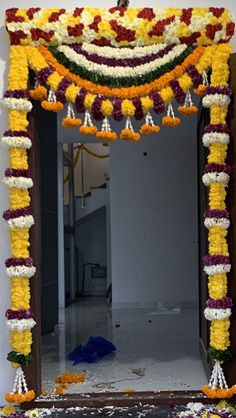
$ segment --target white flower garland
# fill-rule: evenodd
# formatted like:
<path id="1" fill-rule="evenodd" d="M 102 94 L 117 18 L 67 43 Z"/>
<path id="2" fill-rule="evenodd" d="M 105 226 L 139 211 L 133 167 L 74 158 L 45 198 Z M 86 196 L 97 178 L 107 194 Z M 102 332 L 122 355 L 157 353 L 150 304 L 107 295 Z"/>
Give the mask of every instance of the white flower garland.
<path id="1" fill-rule="evenodd" d="M 14 218 L 7 220 L 9 228 L 29 228 L 35 224 L 34 219 L 32 215 L 28 215 L 24 216 L 20 216 L 16 218 Z"/>
<path id="2" fill-rule="evenodd" d="M 2 143 L 8 145 L 9 147 L 13 147 L 20 148 L 30 149 L 32 145 L 32 141 L 27 137 L 21 136 L 3 136 L 2 139 Z"/>
<path id="3" fill-rule="evenodd" d="M 202 138 L 204 146 L 207 147 L 208 147 L 213 143 L 217 142 L 225 144 L 229 144 L 230 138 L 229 134 L 225 133 L 211 132 L 213 133 L 205 133 Z"/>
<path id="4" fill-rule="evenodd" d="M 20 98 L 21 99 L 11 98 L 5 98 L 2 100 L 2 104 L 8 108 L 8 109 L 13 110 L 23 111 L 30 112 L 32 109 L 32 104 L 29 100 Z"/>
<path id="5" fill-rule="evenodd" d="M 10 277 L 17 277 L 24 276 L 29 278 L 34 276 L 36 272 L 36 268 L 34 266 L 30 267 L 24 266 L 12 266 L 6 268 L 6 274 Z"/>
<path id="6" fill-rule="evenodd" d="M 158 53 L 166 48 L 168 44 L 157 44 L 132 48 L 113 48 L 108 46 L 100 47 L 96 45 L 87 43 L 83 43 L 82 48 L 85 52 L 106 58 L 121 59 L 129 59 L 146 57 L 146 56 Z M 184 44 L 186 48 L 186 44 Z"/>
<path id="7" fill-rule="evenodd" d="M 204 107 L 210 107 L 210 106 L 215 104 L 219 106 L 228 106 L 230 102 L 230 98 L 228 95 L 215 93 L 216 94 L 209 94 L 203 97 L 202 103 Z"/>
<path id="8" fill-rule="evenodd" d="M 171 61 L 184 52 L 187 45 L 181 44 L 175 46 L 172 50 L 163 57 L 162 58 L 158 58 L 149 63 L 144 64 L 139 66 L 131 67 L 125 67 L 119 66 L 113 67 L 103 64 L 98 64 L 90 61 L 85 57 L 79 54 L 68 46 L 64 45 L 59 47 L 58 50 L 64 54 L 69 60 L 77 65 L 81 66 L 87 70 L 93 72 L 99 73 L 100 75 L 112 77 L 116 78 L 129 77 L 141 76 L 145 74 L 153 71 L 166 64 Z"/>
<path id="9" fill-rule="evenodd" d="M 30 319 L 14 319 L 6 320 L 7 326 L 10 331 L 16 331 L 20 333 L 21 332 L 32 329 L 36 324 L 36 323 L 33 318 L 28 318 Z"/>
<path id="10" fill-rule="evenodd" d="M 207 172 L 209 173 L 205 173 L 202 177 L 202 180 L 205 186 L 209 186 L 211 183 L 216 182 L 228 184 L 230 176 L 227 173 L 223 172 Z"/>
<path id="11" fill-rule="evenodd" d="M 206 217 L 204 221 L 204 223 L 205 227 L 209 229 L 210 228 L 215 226 L 217 227 L 221 227 L 223 229 L 228 229 L 230 225 L 230 220 L 226 218 L 218 218 L 212 217 L 214 218 L 208 217 Z"/>
<path id="12" fill-rule="evenodd" d="M 204 313 L 205 318 L 210 321 L 215 320 L 220 320 L 225 319 L 229 317 L 230 317 L 231 313 L 231 309 L 229 308 L 223 309 L 207 308 L 209 307 L 205 308 Z"/>
<path id="13" fill-rule="evenodd" d="M 3 180 L 4 184 L 10 188 L 27 189 L 31 188 L 33 186 L 33 182 L 31 178 L 20 176 L 21 177 L 7 176 L 3 178 Z"/>
<path id="14" fill-rule="evenodd" d="M 231 265 L 229 264 L 216 264 L 218 265 L 204 266 L 204 272 L 208 275 L 213 275 L 218 274 L 229 273 L 231 269 Z"/>

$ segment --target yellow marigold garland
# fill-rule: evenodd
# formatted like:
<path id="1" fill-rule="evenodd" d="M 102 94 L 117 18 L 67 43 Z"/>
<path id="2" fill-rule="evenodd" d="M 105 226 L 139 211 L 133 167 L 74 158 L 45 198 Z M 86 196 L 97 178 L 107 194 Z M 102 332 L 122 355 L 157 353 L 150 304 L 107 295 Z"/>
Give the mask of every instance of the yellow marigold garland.
<path id="1" fill-rule="evenodd" d="M 27 89 L 28 81 L 28 60 L 23 46 L 12 46 L 10 52 L 10 66 L 8 82 L 8 90 L 24 91 Z M 30 294 L 29 277 L 18 276 L 11 277 L 11 308 L 13 311 L 26 310 L 30 309 Z M 10 228 L 10 234 L 11 250 L 13 259 L 16 260 L 29 257 L 29 229 L 27 228 Z M 6 394 L 6 401 L 19 403 L 32 401 L 35 396 L 34 390 L 28 390 L 23 371 L 18 363 L 14 387 L 12 393 Z M 26 356 L 31 352 L 32 338 L 32 333 L 30 329 L 20 330 L 11 331 L 10 344 L 15 352 Z M 29 123 L 27 116 L 28 111 L 23 110 L 23 109 L 9 109 L 9 127 L 11 132 L 18 132 L 22 135 L 23 132 L 27 132 Z M 24 147 L 9 147 L 9 168 L 15 170 L 28 170 L 28 161 L 27 152 Z M 30 196 L 27 188 L 22 188 L 14 187 L 10 189 L 10 210 L 15 210 L 24 208 L 29 206 L 30 202 Z"/>
<path id="2" fill-rule="evenodd" d="M 213 131 L 215 126 L 220 127 L 225 133 L 226 119 L 228 108 L 218 100 L 217 94 L 222 92 L 222 96 L 229 92 L 222 89 L 228 87 L 229 69 L 228 62 L 231 51 L 231 46 L 227 44 L 218 46 L 212 59 L 212 64 L 211 87 L 205 91 L 209 94 L 209 98 L 203 99 L 207 105 L 209 99 L 210 113 L 210 126 Z M 227 296 L 227 274 L 228 266 L 219 264 L 228 258 L 228 247 L 226 239 L 227 235 L 227 228 L 220 220 L 219 226 L 211 221 L 208 228 L 209 256 L 216 260 L 219 259 L 218 264 L 207 267 L 209 295 L 212 301 L 217 300 L 221 300 Z M 220 142 L 220 135 L 218 142 L 216 138 L 209 146 L 208 162 L 213 171 L 209 180 L 209 211 L 223 211 L 223 214 L 226 208 L 226 192 L 227 182 L 223 180 L 227 177 L 222 177 L 222 183 L 214 173 L 217 167 L 224 167 L 227 155 L 227 143 Z M 207 308 L 206 310 L 211 319 L 210 328 L 210 348 L 221 355 L 226 352 L 230 344 L 229 334 L 230 322 L 227 309 L 218 310 L 219 317 L 215 318 L 211 317 L 211 309 Z M 208 386 L 203 386 L 202 390 L 209 398 L 231 398 L 236 392 L 236 386 L 228 387 L 219 360 L 215 360 L 215 364 L 210 381 Z M 228 138 L 226 135 L 221 138 Z"/>

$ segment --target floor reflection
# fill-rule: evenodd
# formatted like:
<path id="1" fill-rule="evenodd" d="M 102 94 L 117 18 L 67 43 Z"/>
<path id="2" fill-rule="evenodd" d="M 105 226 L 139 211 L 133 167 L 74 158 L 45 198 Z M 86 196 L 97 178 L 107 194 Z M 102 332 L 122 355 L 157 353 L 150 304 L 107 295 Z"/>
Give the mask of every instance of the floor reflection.
<path id="1" fill-rule="evenodd" d="M 68 392 L 73 393 L 111 391 L 123 391 L 130 387 L 136 391 L 163 390 L 197 390 L 207 382 L 198 351 L 198 309 L 175 309 L 171 310 L 159 309 L 119 309 L 111 310 L 107 308 L 105 298 L 85 298 L 67 308 L 64 312 L 60 312 L 60 322 L 54 332 L 43 337 L 42 358 L 43 388 L 51 392 L 55 387 L 55 378 L 66 370 L 72 373 L 85 373 L 86 379 L 83 384 L 73 384 L 68 386 Z M 67 359 L 67 355 L 79 344 L 86 344 L 90 336 L 101 336 L 113 342 L 117 349 L 116 354 L 107 356 L 95 363 L 81 363 L 75 366 Z M 65 322 L 63 323 L 63 315 L 65 315 Z"/>

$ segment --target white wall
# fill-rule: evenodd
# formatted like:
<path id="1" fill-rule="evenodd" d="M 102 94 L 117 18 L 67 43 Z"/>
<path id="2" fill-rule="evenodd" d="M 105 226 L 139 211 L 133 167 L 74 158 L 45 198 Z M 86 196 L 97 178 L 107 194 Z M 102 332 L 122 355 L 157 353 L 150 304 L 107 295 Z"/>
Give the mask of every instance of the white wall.
<path id="1" fill-rule="evenodd" d="M 8 235 L 6 229 L 2 220 L 0 220 L 0 278 L 0 293 L 1 297 L 0 308 L 0 368 L 1 372 L 0 387 L 0 405 L 4 400 L 4 394 L 12 384 L 12 380 L 13 374 L 8 363 L 5 359 L 8 348 L 6 340 L 6 330 L 3 318 L 4 313 L 9 304 L 9 282 L 5 275 L 4 260 L 10 255 L 9 250 Z M 0 7 L 0 35 L 1 39 L 0 60 L 0 88 L 1 94 L 6 87 L 6 74 L 8 66 L 8 42 L 4 27 L 4 12 L 6 8 L 15 7 L 22 7 L 26 8 L 39 6 L 44 7 L 49 7 L 48 0 L 25 0 L 17 1 L 8 0 L 5 2 L 1 0 Z M 191 3 L 187 0 L 177 0 L 174 5 L 176 7 L 189 7 L 190 5 L 199 6 L 222 6 L 230 8 L 236 16 L 236 4 L 235 0 L 230 0 L 226 1 L 220 0 L 196 0 Z M 1 211 L 8 207 L 8 193 L 0 181 L 0 207 Z M 7 150 L 0 152 L 0 165 L 2 173 L 7 164 Z M 7 127 L 7 120 L 6 113 L 1 110 L 0 117 L 0 122 L 1 130 L 4 131 Z M 79 4 L 81 6 L 98 7 L 97 1 L 91 0 L 83 1 L 81 0 Z M 63 0 L 51 0 L 50 7 L 65 7 L 65 1 Z M 99 7 L 110 7 L 113 3 L 115 6 L 116 0 L 112 3 L 107 0 L 100 0 Z M 130 5 L 134 7 L 141 7 L 144 5 L 143 0 L 131 0 Z M 66 7 L 72 7 L 79 6 L 77 0 L 67 0 Z M 153 0 L 147 0 L 145 6 L 155 7 L 159 6 L 158 2 Z M 173 1 L 169 0 L 164 3 L 164 7 L 173 6 Z M 236 51 L 236 38 L 233 39 L 234 48 Z"/>

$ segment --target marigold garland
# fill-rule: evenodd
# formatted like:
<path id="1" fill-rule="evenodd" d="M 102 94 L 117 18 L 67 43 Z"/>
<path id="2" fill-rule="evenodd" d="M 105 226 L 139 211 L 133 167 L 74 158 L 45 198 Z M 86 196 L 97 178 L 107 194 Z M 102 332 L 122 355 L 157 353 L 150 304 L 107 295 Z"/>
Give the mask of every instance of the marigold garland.
<path id="1" fill-rule="evenodd" d="M 208 161 L 202 181 L 209 189 L 209 207 L 205 215 L 204 223 L 208 230 L 209 253 L 204 259 L 204 270 L 208 276 L 209 299 L 205 310 L 205 317 L 211 322 L 209 353 L 215 362 L 209 385 L 202 390 L 210 397 L 230 397 L 236 392 L 235 387 L 228 388 L 220 363 L 229 358 L 229 333 L 232 302 L 227 296 L 227 273 L 231 270 L 227 242 L 227 230 L 230 223 L 226 209 L 226 191 L 231 169 L 225 164 L 229 139 L 229 131 L 226 121 L 231 92 L 228 87 L 229 71 L 228 60 L 232 49 L 228 43 L 234 32 L 234 24 L 228 11 L 223 8 L 169 9 L 162 11 L 163 20 L 159 18 L 159 12 L 149 8 L 137 9 L 125 9 L 118 15 L 119 9 L 113 8 L 107 10 L 76 8 L 72 13 L 62 9 L 45 10 L 40 8 L 28 11 L 15 8 L 6 11 L 6 23 L 11 43 L 9 81 L 2 103 L 9 110 L 9 131 L 4 133 L 2 140 L 9 148 L 10 162 L 3 181 L 9 189 L 10 209 L 4 212 L 4 217 L 9 225 L 12 255 L 6 262 L 6 273 L 11 279 L 11 307 L 6 313 L 6 320 L 11 333 L 10 339 L 13 350 L 9 353 L 8 358 L 16 369 L 16 376 L 12 392 L 5 396 L 9 402 L 30 402 L 35 396 L 34 391 L 28 389 L 21 366 L 25 366 L 31 362 L 32 328 L 35 324 L 30 307 L 30 279 L 36 271 L 29 253 L 29 229 L 35 222 L 29 210 L 30 200 L 29 189 L 33 184 L 28 168 L 28 150 L 32 145 L 32 137 L 28 130 L 28 113 L 33 108 L 29 98 L 40 101 L 45 110 L 57 112 L 63 109 L 64 104 L 68 103 L 67 115 L 62 122 L 63 127 L 70 128 L 81 126 L 82 120 L 76 117 L 75 112 L 86 114 L 79 132 L 86 135 L 96 135 L 97 139 L 104 141 L 114 141 L 117 135 L 110 127 L 110 117 L 119 122 L 126 118 L 125 128 L 119 133 L 122 140 L 139 141 L 140 134 L 147 135 L 157 133 L 160 129 L 154 122 L 152 113 L 161 114 L 167 109 L 167 115 L 162 117 L 162 124 L 174 128 L 182 122 L 175 116 L 171 103 L 175 99 L 179 104 L 178 110 L 186 116 L 196 113 L 197 108 L 192 102 L 190 90 L 193 86 L 195 93 L 203 98 L 203 105 L 210 109 L 210 123 L 205 129 L 202 142 L 209 150 Z M 58 379 L 56 393 L 61 394 L 76 377 L 66 373 Z M 33 70 L 36 76 L 34 89 L 28 90 L 29 69 Z M 146 119 L 138 132 L 134 132 L 131 118 L 138 120 Z M 102 121 L 101 131 L 94 125 L 94 121 Z M 61 29 L 57 32 L 57 22 L 62 14 Z M 211 68 L 211 78 L 209 86 L 207 73 Z M 177 31 L 173 38 L 173 24 Z"/>

